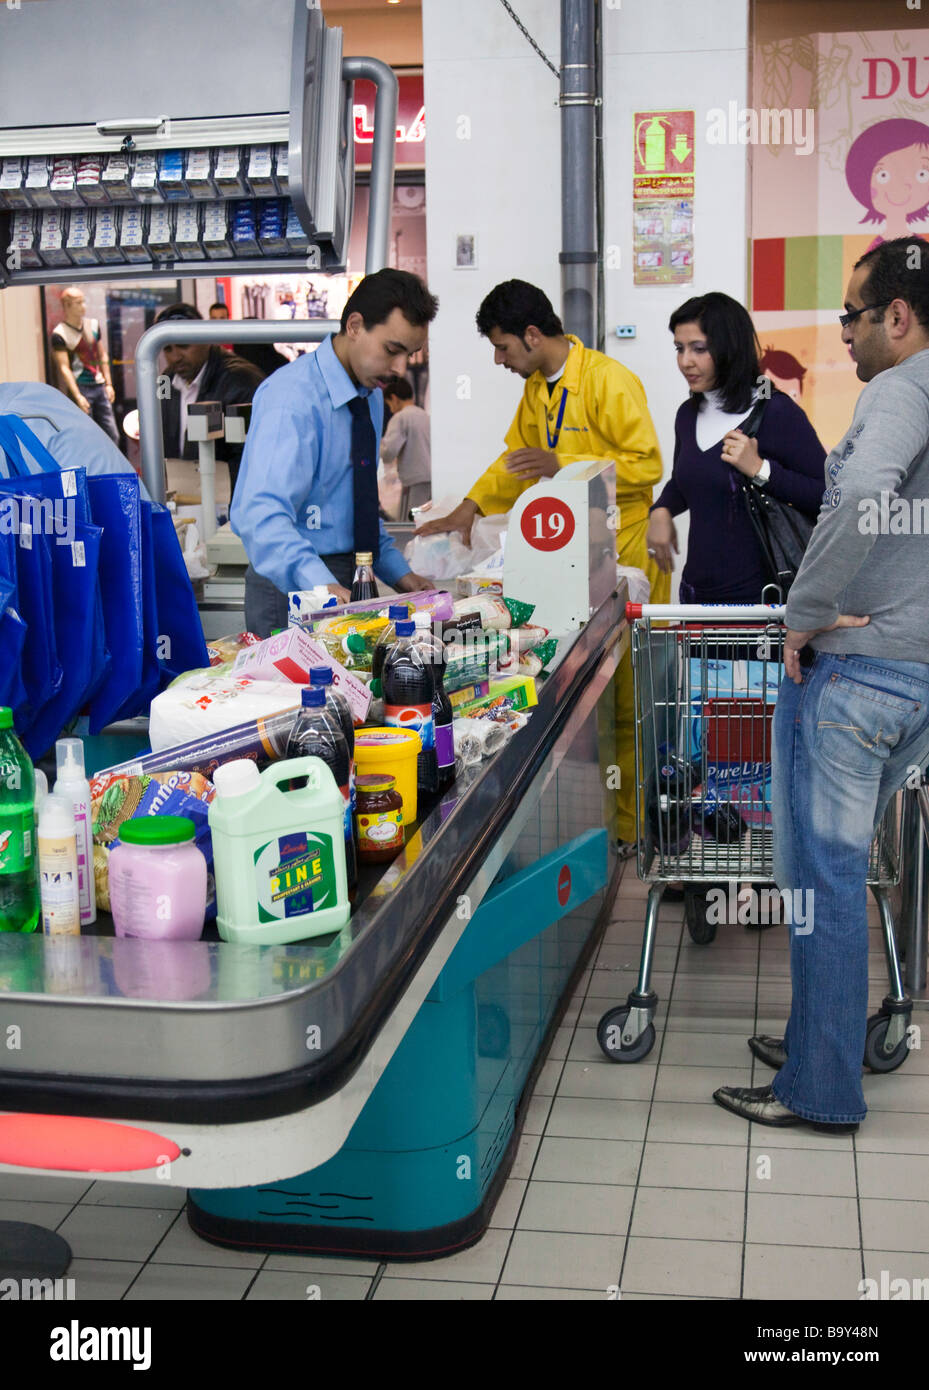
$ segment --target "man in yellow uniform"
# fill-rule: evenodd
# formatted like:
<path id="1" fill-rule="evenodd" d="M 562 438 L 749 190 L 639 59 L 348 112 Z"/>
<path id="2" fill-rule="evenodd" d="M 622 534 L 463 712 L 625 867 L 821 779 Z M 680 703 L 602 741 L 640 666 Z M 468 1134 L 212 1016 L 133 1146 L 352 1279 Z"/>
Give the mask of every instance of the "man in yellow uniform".
<path id="1" fill-rule="evenodd" d="M 621 565 L 643 569 L 651 583 L 651 602 L 669 602 L 671 574 L 660 571 L 647 547 L 648 510 L 652 502 L 652 485 L 662 478 L 661 456 L 644 391 L 638 378 L 616 360 L 584 346 L 576 337 L 566 334 L 545 293 L 524 281 L 512 280 L 498 285 L 484 300 L 477 314 L 478 331 L 494 346 L 495 362 L 523 377 L 526 382 L 520 407 L 506 436 L 506 450 L 477 481 L 458 508 L 445 517 L 424 524 L 417 535 L 458 530 L 467 542 L 476 516 L 509 511 L 520 494 L 542 477 L 551 477 L 563 466 L 582 458 L 609 458 L 616 464 L 616 499 L 619 510 L 617 552 Z M 617 761 L 621 770 L 618 800 L 618 836 L 626 846 L 635 841 L 634 723 L 631 660 L 628 654 L 620 664 L 617 680 Z"/>

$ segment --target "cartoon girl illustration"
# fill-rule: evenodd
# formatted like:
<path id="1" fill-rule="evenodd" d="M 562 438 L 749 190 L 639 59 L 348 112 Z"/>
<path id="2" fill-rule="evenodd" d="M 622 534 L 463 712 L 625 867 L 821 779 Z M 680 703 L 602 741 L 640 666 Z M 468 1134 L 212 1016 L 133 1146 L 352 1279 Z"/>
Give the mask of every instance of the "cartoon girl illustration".
<path id="1" fill-rule="evenodd" d="M 800 405 L 803 386 L 803 380 L 807 373 L 807 369 L 798 360 L 794 355 L 784 350 L 766 347 L 760 363 L 762 374 L 768 377 L 778 389 L 788 395 Z"/>
<path id="2" fill-rule="evenodd" d="M 920 121 L 904 118 L 895 118 L 879 122 L 861 133 L 850 147 L 846 162 L 846 179 L 852 194 L 865 209 L 864 223 L 883 223 L 883 233 L 870 242 L 869 250 L 883 242 L 910 234 L 909 224 L 923 220 L 929 212 L 929 126 Z"/>

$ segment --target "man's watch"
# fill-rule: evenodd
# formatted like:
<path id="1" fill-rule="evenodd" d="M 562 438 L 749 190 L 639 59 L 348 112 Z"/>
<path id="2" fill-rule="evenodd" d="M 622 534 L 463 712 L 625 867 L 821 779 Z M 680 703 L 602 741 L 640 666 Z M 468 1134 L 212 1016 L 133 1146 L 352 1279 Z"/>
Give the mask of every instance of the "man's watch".
<path id="1" fill-rule="evenodd" d="M 751 482 L 757 486 L 763 486 L 769 481 L 771 474 L 771 467 L 768 459 L 763 459 L 759 471 L 751 478 Z"/>

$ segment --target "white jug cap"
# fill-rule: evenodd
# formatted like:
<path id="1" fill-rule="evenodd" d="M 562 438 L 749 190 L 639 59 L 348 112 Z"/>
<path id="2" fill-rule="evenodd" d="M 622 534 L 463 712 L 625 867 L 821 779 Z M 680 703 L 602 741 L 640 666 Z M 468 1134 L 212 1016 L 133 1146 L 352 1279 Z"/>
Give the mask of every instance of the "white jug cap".
<path id="1" fill-rule="evenodd" d="M 257 789 L 261 782 L 261 776 L 255 762 L 250 759 L 236 759 L 216 768 L 212 775 L 212 781 L 218 795 L 222 797 L 236 797 Z"/>

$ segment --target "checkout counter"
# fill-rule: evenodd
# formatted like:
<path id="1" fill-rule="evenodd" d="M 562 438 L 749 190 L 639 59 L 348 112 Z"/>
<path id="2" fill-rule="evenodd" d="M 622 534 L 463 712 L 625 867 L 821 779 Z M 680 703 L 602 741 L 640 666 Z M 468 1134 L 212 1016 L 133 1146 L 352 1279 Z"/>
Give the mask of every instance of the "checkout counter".
<path id="1" fill-rule="evenodd" d="M 465 771 L 443 798 L 425 802 L 403 852 L 389 867 L 363 872 L 353 917 L 339 934 L 289 946 L 245 947 L 207 938 L 195 943 L 151 942 L 95 934 L 66 939 L 0 935 L 0 1172 L 80 1176 L 187 1188 L 189 1224 L 203 1238 L 238 1247 L 419 1259 L 453 1253 L 481 1237 L 512 1164 L 532 1086 L 567 1000 L 609 913 L 616 882 L 614 795 L 602 770 L 615 761 L 613 673 L 627 641 L 625 582 L 617 587 L 611 514 L 613 469 L 600 463 L 570 469 L 540 488 L 579 536 L 560 558 L 549 546 L 537 555 L 561 605 L 572 583 L 583 586 L 586 616 L 565 632 L 530 720 L 493 759 Z M 532 555 L 514 541 L 511 565 L 531 579 Z"/>

